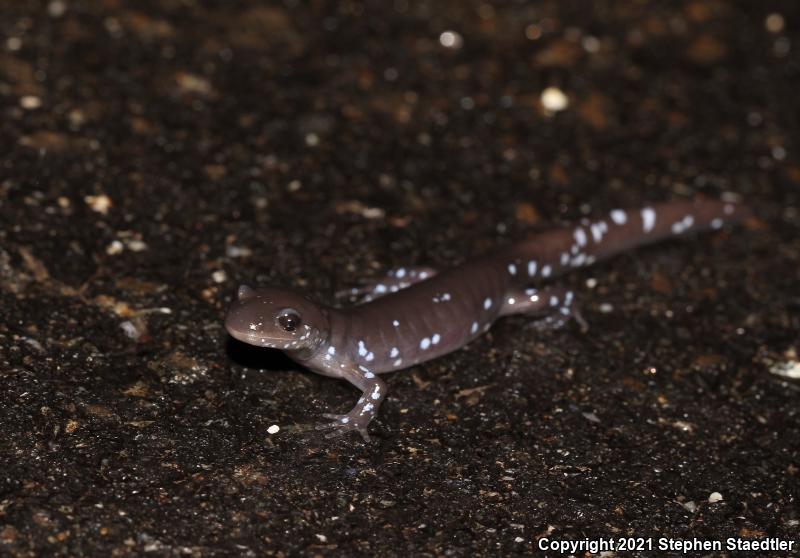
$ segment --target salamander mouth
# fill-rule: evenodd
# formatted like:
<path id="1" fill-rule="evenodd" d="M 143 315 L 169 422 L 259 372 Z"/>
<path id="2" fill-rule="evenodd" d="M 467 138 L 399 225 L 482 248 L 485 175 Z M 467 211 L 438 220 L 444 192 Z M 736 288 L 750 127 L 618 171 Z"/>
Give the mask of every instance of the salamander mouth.
<path id="1" fill-rule="evenodd" d="M 231 327 L 226 324 L 226 329 L 233 338 L 244 343 L 255 346 L 265 348 L 271 348 L 283 350 L 291 350 L 303 348 L 304 342 L 302 339 L 283 339 L 270 337 L 259 332 L 243 331 L 237 328 Z"/>
<path id="2" fill-rule="evenodd" d="M 228 329 L 229 334 L 235 339 L 248 344 L 261 347 L 272 348 L 276 347 L 279 342 L 253 333 L 247 332 L 241 332 L 236 330 Z"/>

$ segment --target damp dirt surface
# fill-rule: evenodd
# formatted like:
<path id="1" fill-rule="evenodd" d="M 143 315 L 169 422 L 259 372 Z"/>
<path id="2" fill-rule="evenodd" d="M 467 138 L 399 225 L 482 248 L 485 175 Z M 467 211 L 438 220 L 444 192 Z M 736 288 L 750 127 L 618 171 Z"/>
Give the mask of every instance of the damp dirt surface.
<path id="1" fill-rule="evenodd" d="M 541 538 L 557 541 L 630 537 L 711 540 L 800 540 L 800 317 L 800 94 L 800 9 L 795 2 L 529 2 L 229 2 L 52 0 L 0 4 L 0 556 L 484 556 L 537 554 Z M 323 301 L 401 265 L 448 266 L 529 233 L 615 208 L 733 191 L 756 215 L 740 226 L 639 249 L 559 279 L 574 288 L 590 330 L 537 331 L 526 317 L 506 318 L 462 351 L 385 377 L 390 391 L 366 445 L 356 434 L 331 441 L 313 429 L 324 413 L 346 412 L 359 396 L 353 386 L 305 371 L 279 353 L 245 346 L 228 338 L 222 320 L 239 283 L 296 287 Z"/>

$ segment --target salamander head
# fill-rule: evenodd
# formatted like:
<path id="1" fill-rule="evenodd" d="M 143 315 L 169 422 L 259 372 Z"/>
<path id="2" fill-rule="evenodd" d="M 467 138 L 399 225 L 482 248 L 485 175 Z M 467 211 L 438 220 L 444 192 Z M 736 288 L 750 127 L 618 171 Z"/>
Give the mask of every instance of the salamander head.
<path id="1" fill-rule="evenodd" d="M 301 350 L 315 347 L 328 331 L 328 319 L 322 307 L 295 291 L 279 288 L 269 288 L 253 289 L 244 285 L 239 287 L 237 298 L 231 306 L 226 317 L 225 326 L 230 335 L 236 339 L 252 345 L 288 350 Z"/>

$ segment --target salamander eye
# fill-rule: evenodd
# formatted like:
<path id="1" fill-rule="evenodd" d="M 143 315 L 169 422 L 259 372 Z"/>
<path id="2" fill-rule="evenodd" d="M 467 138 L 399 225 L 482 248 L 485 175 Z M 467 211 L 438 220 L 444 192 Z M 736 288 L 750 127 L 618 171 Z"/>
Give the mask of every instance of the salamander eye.
<path id="1" fill-rule="evenodd" d="M 292 309 L 284 309 L 279 314 L 277 318 L 277 322 L 284 331 L 291 332 L 295 331 L 297 327 L 299 327 L 302 321 L 298 313 Z"/>

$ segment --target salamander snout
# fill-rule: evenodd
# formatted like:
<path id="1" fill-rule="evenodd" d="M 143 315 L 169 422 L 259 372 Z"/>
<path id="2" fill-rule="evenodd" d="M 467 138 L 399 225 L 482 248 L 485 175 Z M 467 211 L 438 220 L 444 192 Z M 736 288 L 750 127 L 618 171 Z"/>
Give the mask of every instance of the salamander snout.
<path id="1" fill-rule="evenodd" d="M 314 345 L 320 337 L 321 333 L 327 330 L 327 318 L 319 306 L 302 295 L 288 289 L 272 288 L 253 289 L 244 285 L 239 288 L 236 299 L 232 304 L 226 317 L 225 326 L 228 332 L 236 339 L 252 345 L 288 350 L 303 349 Z"/>

